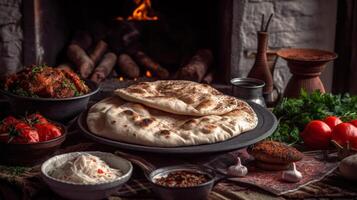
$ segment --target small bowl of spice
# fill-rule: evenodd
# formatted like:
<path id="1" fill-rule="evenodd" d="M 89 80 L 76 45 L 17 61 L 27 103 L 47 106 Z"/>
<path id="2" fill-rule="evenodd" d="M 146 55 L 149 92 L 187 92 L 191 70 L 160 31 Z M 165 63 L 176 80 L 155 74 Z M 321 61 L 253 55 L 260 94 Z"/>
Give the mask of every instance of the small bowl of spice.
<path id="1" fill-rule="evenodd" d="M 185 199 L 196 199 L 194 200 L 208 199 L 208 196 L 214 185 L 214 184 L 218 179 L 215 173 L 210 169 L 195 165 L 179 165 L 173 166 L 160 168 L 153 171 L 146 176 L 152 184 L 154 192 L 162 199 L 172 200 Z"/>

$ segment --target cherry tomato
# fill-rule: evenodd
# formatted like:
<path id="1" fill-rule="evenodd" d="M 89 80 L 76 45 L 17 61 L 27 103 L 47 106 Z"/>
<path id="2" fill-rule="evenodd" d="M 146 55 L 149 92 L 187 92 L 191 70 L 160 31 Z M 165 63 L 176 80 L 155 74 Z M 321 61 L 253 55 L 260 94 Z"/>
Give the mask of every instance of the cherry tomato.
<path id="1" fill-rule="evenodd" d="M 34 143 L 39 142 L 39 137 L 38 132 L 27 124 L 23 122 L 18 122 L 14 127 L 9 133 L 9 142 L 12 143 L 24 144 L 29 143 Z"/>
<path id="2" fill-rule="evenodd" d="M 329 116 L 327 117 L 323 120 L 332 130 L 336 125 L 337 125 L 343 122 L 340 120 L 341 119 L 335 116 Z"/>
<path id="3" fill-rule="evenodd" d="M 331 136 L 332 138 L 332 131 L 330 127 L 324 122 L 320 120 L 314 120 L 312 121 L 306 125 L 305 129 L 300 134 L 300 135 L 304 142 L 307 146 L 313 149 L 325 149 L 329 147 Z"/>
<path id="4" fill-rule="evenodd" d="M 357 126 L 357 119 L 355 120 L 353 120 L 348 123 L 350 123 L 354 125 L 356 128 Z"/>
<path id="5" fill-rule="evenodd" d="M 42 143 L 42 141 L 47 141 L 58 137 L 61 136 L 61 132 L 59 128 L 52 124 L 49 123 L 45 124 L 35 124 L 34 126 L 37 130 L 39 135 L 39 139 Z"/>
<path id="6" fill-rule="evenodd" d="M 332 140 L 336 141 L 336 142 L 342 146 L 346 146 L 347 142 L 349 142 L 352 148 L 357 148 L 357 128 L 353 125 L 349 123 L 341 123 L 334 128 L 332 136 Z"/>
<path id="7" fill-rule="evenodd" d="M 48 122 L 48 120 L 40 114 L 36 113 L 34 114 L 32 114 L 25 118 L 29 121 L 29 122 L 31 125 L 36 124 L 47 124 Z"/>

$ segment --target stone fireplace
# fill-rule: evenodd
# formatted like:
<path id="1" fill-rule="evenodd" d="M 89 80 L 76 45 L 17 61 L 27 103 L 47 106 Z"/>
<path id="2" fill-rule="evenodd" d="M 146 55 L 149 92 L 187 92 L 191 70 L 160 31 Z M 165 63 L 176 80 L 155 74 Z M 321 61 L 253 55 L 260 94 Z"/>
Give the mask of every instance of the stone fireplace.
<path id="1" fill-rule="evenodd" d="M 152 58 L 171 71 L 174 67 L 178 68 L 200 48 L 210 49 L 214 59 L 209 69 L 214 73 L 213 83 L 228 85 L 230 79 L 234 77 L 242 77 L 246 76 L 254 62 L 254 54 L 256 50 L 256 33 L 260 24 L 261 15 L 274 14 L 269 31 L 269 48 L 273 51 L 281 48 L 296 47 L 318 48 L 333 51 L 334 45 L 337 0 L 326 1 L 320 0 L 303 1 L 303 0 L 276 1 L 266 0 L 225 0 L 219 1 L 209 0 L 187 1 L 172 1 L 152 0 L 152 8 L 161 20 L 165 20 L 165 23 L 152 21 L 140 22 L 140 26 L 147 30 L 140 34 L 145 38 L 145 50 Z M 0 4 L 1 16 L 0 38 L 2 73 L 12 73 L 25 65 L 37 63 L 46 63 L 53 66 L 61 64 L 66 58 L 66 49 L 76 31 L 80 29 L 92 29 L 96 26 L 90 26 L 103 19 L 127 18 L 135 8 L 135 1 L 131 0 L 76 1 L 24 0 L 7 0 Z M 278 88 L 283 89 L 290 76 L 286 63 L 278 58 L 275 66 L 274 79 Z M 331 88 L 332 65 L 325 72 L 322 77 L 327 89 Z M 151 34 L 151 41 L 144 35 L 147 33 Z M 166 32 L 170 34 L 169 40 L 164 37 Z M 161 29 L 166 28 L 164 33 L 156 31 Z M 97 28 L 97 32 L 106 31 Z M 160 50 L 166 57 L 160 55 Z M 158 42 L 159 46 L 153 45 Z M 170 50 L 175 50 L 173 54 Z"/>

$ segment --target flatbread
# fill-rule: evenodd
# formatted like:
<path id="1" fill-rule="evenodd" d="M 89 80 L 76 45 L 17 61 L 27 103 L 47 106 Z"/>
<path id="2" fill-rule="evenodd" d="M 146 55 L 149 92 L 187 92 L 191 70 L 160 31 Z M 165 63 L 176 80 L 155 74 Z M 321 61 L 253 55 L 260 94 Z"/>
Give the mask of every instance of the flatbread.
<path id="1" fill-rule="evenodd" d="M 226 140 L 238 135 L 243 132 L 251 130 L 255 128 L 257 124 L 257 117 L 255 113 L 249 105 L 244 102 L 241 109 L 237 109 L 222 115 L 211 115 L 199 117 L 192 116 L 178 115 L 162 111 L 140 104 L 131 102 L 127 102 L 123 100 L 118 96 L 114 96 L 103 100 L 92 106 L 89 110 L 87 118 L 87 124 L 90 131 L 99 136 L 119 141 L 149 146 L 168 147 L 186 146 L 203 144 L 214 143 Z"/>
<path id="2" fill-rule="evenodd" d="M 126 88 L 118 89 L 114 93 L 127 101 L 140 103 L 153 108 L 176 114 L 197 116 L 214 115 L 221 115 L 240 108 L 245 105 L 242 101 L 233 97 L 223 94 L 217 90 L 206 84 L 202 84 L 190 81 L 178 80 L 159 80 L 161 81 L 149 82 L 141 82 L 130 86 Z"/>

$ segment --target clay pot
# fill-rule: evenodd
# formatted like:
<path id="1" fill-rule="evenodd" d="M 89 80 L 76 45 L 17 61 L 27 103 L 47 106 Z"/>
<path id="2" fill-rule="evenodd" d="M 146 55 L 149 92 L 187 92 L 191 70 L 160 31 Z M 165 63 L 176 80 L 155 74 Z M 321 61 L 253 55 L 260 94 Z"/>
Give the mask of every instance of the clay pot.
<path id="1" fill-rule="evenodd" d="M 248 75 L 249 78 L 252 78 L 259 79 L 265 82 L 265 85 L 263 89 L 263 93 L 266 94 L 270 94 L 273 90 L 273 80 L 272 75 L 270 71 L 270 69 L 268 65 L 267 54 L 268 36 L 268 32 L 258 32 L 258 39 L 257 52 L 255 62 L 253 66 Z"/>
<path id="2" fill-rule="evenodd" d="M 291 49 L 284 49 L 277 51 L 277 56 L 281 57 L 287 61 L 290 71 L 293 75 L 289 81 L 285 90 L 284 95 L 286 97 L 295 98 L 300 96 L 301 89 L 303 89 L 309 93 L 319 89 L 322 93 L 326 92 L 324 86 L 319 77 L 324 69 L 327 63 L 337 58 L 337 54 L 331 52 L 315 49 L 297 49 L 293 48 Z"/>

